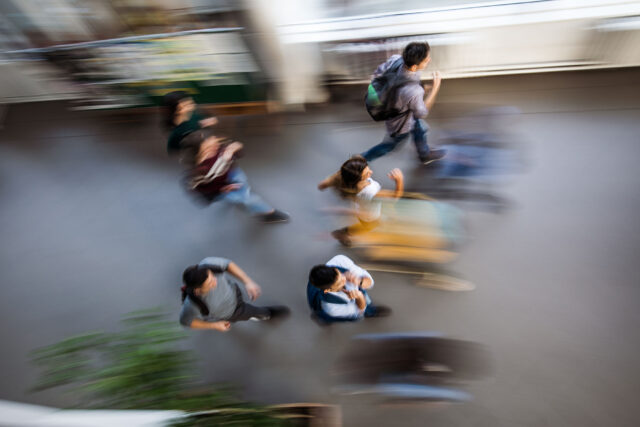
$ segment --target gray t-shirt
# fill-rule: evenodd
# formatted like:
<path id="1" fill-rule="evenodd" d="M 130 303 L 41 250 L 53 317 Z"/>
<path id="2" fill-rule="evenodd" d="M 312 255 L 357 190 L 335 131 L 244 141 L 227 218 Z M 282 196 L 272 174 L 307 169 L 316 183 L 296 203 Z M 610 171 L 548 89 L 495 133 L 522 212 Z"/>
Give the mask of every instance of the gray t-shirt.
<path id="1" fill-rule="evenodd" d="M 398 90 L 394 107 L 401 111 L 410 110 L 410 113 L 385 121 L 388 134 L 394 136 L 407 133 L 411 131 L 417 119 L 425 118 L 428 114 L 428 110 L 425 105 L 424 100 L 424 89 L 420 82 L 420 77 L 418 73 L 409 71 L 402 65 L 398 71 L 403 74 L 405 78 L 416 82 L 407 83 Z M 382 74 L 394 63 L 401 58 L 401 55 L 393 55 L 384 63 L 380 65 L 374 73 L 374 77 Z"/>
<path id="2" fill-rule="evenodd" d="M 230 262 L 228 259 L 217 257 L 209 257 L 202 260 L 199 265 L 212 267 L 218 284 L 205 295 L 201 297 L 208 307 L 210 312 L 208 316 L 202 316 L 198 307 L 189 297 L 185 298 L 182 307 L 179 320 L 182 325 L 189 326 L 194 319 L 206 321 L 216 321 L 229 319 L 235 310 L 238 303 L 238 298 L 236 293 L 237 283 L 231 275 L 226 272 Z"/>

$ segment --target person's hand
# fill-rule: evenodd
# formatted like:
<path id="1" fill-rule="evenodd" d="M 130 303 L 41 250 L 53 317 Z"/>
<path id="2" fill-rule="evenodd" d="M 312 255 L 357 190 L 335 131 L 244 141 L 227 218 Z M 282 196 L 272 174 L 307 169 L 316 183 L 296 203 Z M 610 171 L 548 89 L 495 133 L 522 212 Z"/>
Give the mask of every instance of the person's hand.
<path id="1" fill-rule="evenodd" d="M 224 150 L 223 155 L 225 158 L 230 159 L 239 151 L 243 148 L 243 144 L 239 142 L 233 142 L 227 146 Z"/>
<path id="2" fill-rule="evenodd" d="M 214 117 L 210 117 L 199 121 L 200 126 L 204 128 L 204 127 L 208 127 L 216 125 L 218 123 L 218 119 Z"/>
<path id="3" fill-rule="evenodd" d="M 351 300 L 358 299 L 362 297 L 363 297 L 363 295 L 361 291 L 357 290 L 348 290 L 345 288 L 344 287 L 343 291 L 349 298 Z"/>
<path id="4" fill-rule="evenodd" d="M 229 151 L 234 153 L 242 149 L 243 148 L 243 144 L 239 142 L 235 141 L 230 144 L 227 147 L 225 151 Z"/>
<path id="5" fill-rule="evenodd" d="M 256 283 L 252 281 L 247 281 L 245 284 L 245 288 L 251 300 L 253 301 L 259 297 L 261 293 L 261 287 Z"/>
<path id="6" fill-rule="evenodd" d="M 343 292 L 348 296 L 350 300 L 355 300 L 355 301 L 357 305 L 360 310 L 364 310 L 366 307 L 366 299 L 362 291 L 358 290 L 349 290 L 343 289 Z"/>
<path id="7" fill-rule="evenodd" d="M 400 169 L 396 168 L 395 168 L 389 172 L 388 175 L 389 178 L 396 182 L 403 181 L 403 174 Z"/>
<path id="8" fill-rule="evenodd" d="M 432 85 L 433 90 L 438 91 L 441 85 L 441 81 L 442 79 L 441 75 L 439 71 L 436 71 L 432 73 L 433 79 L 433 87 Z"/>
<path id="9" fill-rule="evenodd" d="M 229 331 L 231 324 L 229 321 L 218 321 L 216 322 L 212 322 L 212 325 L 213 329 L 223 332 Z"/>
<path id="10" fill-rule="evenodd" d="M 344 273 L 344 275 L 347 281 L 355 285 L 358 285 L 360 281 L 360 277 L 357 276 L 357 275 L 350 271 L 348 271 Z"/>
<path id="11" fill-rule="evenodd" d="M 223 193 L 226 193 L 237 190 L 241 188 L 243 184 L 239 183 L 234 183 L 230 184 L 224 186 L 219 190 Z"/>

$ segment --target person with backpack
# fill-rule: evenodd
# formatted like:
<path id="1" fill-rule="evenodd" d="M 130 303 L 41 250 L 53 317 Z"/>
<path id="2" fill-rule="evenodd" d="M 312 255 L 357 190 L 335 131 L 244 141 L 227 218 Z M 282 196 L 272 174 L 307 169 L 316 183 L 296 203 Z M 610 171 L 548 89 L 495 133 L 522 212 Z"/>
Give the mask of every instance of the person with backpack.
<path id="1" fill-rule="evenodd" d="M 438 149 L 430 149 L 427 143 L 427 133 L 428 127 L 423 119 L 427 116 L 434 103 L 441 86 L 441 77 L 439 72 L 433 72 L 433 86 L 421 85 L 419 71 L 425 69 L 431 60 L 429 43 L 423 42 L 412 42 L 406 46 L 401 56 L 397 55 L 391 56 L 388 61 L 380 65 L 374 74 L 365 99 L 367 110 L 374 120 L 379 121 L 385 120 L 386 134 L 382 142 L 361 154 L 366 160 L 370 162 L 389 153 L 406 140 L 411 133 L 420 162 L 426 165 L 434 161 L 442 159 L 446 155 L 446 150 Z"/>
<path id="2" fill-rule="evenodd" d="M 243 283 L 246 292 L 252 301 L 259 297 L 261 293 L 261 287 L 257 284 L 239 267 L 233 262 L 227 259 L 219 257 L 209 257 L 204 259 L 198 264 L 187 267 L 183 272 L 182 307 L 179 318 L 181 324 L 192 329 L 211 329 L 225 332 L 229 330 L 232 322 L 251 320 L 260 321 L 269 320 L 289 314 L 289 309 L 284 306 L 278 306 L 258 307 L 245 302 L 238 282 Z"/>
<path id="3" fill-rule="evenodd" d="M 243 147 L 241 143 L 236 141 L 227 143 L 208 129 L 201 129 L 193 132 L 184 138 L 182 142 L 182 149 L 186 154 L 190 167 L 186 181 L 188 188 L 208 203 L 223 200 L 241 207 L 248 211 L 265 223 L 276 223 L 289 221 L 289 215 L 282 211 L 275 209 L 268 204 L 259 196 L 251 191 L 247 178 L 243 171 L 235 165 L 235 159 L 238 153 Z"/>
<path id="4" fill-rule="evenodd" d="M 368 294 L 374 283 L 372 276 L 365 270 L 358 266 L 350 259 L 344 255 L 337 255 L 325 264 L 317 265 L 311 269 L 307 286 L 307 299 L 313 316 L 322 321 L 327 323 L 339 321 L 356 321 L 366 317 L 380 317 L 389 315 L 391 311 L 388 307 L 373 304 Z"/>

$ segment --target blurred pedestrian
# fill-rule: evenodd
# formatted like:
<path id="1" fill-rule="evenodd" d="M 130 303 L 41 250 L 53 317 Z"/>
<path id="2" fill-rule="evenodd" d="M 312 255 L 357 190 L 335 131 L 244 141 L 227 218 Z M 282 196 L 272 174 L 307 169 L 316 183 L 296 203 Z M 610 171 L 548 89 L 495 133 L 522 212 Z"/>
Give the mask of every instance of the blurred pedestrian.
<path id="1" fill-rule="evenodd" d="M 231 142 L 227 143 L 207 129 L 201 129 L 193 132 L 182 141 L 183 151 L 187 151 L 191 169 L 188 174 L 187 183 L 190 190 L 196 193 L 209 203 L 221 200 L 240 206 L 266 223 L 286 222 L 290 219 L 287 213 L 275 209 L 263 201 L 261 197 L 251 191 L 246 175 L 240 168 L 235 165 L 235 158 L 243 146 L 240 142 Z"/>
<path id="2" fill-rule="evenodd" d="M 307 286 L 307 299 L 313 315 L 320 320 L 327 322 L 360 320 L 365 317 L 380 317 L 389 315 L 391 311 L 388 307 L 373 304 L 368 294 L 374 283 L 372 276 L 365 270 L 358 266 L 350 259 L 343 255 L 337 255 L 325 264 L 315 266 L 311 269 Z"/>
<path id="3" fill-rule="evenodd" d="M 233 262 L 227 259 L 218 257 L 209 257 L 204 259 L 198 264 L 186 268 L 183 274 L 182 305 L 179 320 L 182 325 L 194 329 L 211 329 L 225 332 L 230 329 L 232 322 L 251 320 L 258 321 L 269 320 L 286 316 L 289 312 L 289 308 L 282 306 L 257 307 L 244 301 L 239 282 L 243 283 L 245 291 L 252 302 L 261 295 L 261 287 L 256 283 L 238 266 Z"/>
<path id="4" fill-rule="evenodd" d="M 390 198 L 397 199 L 402 196 L 404 188 L 404 180 L 402 172 L 397 168 L 390 171 L 387 176 L 395 182 L 395 191 L 383 190 L 380 184 L 371 177 L 373 173 L 368 164 L 367 160 L 361 156 L 357 155 L 344 162 L 339 171 L 328 177 L 318 185 L 318 189 L 323 190 L 330 187 L 336 188 L 342 196 L 355 202 L 353 212 L 358 220 L 356 224 L 333 231 L 332 236 L 345 246 L 351 245 L 351 236 L 372 230 L 379 224 L 382 209 L 380 198 Z"/>
<path id="5" fill-rule="evenodd" d="M 367 97 L 367 103 L 372 97 L 377 100 L 378 95 L 373 88 L 379 86 L 384 88 L 385 92 L 380 94 L 384 99 L 385 116 L 386 133 L 382 142 L 361 154 L 369 162 L 387 154 L 396 148 L 408 138 L 411 133 L 420 162 L 426 165 L 444 157 L 446 151 L 441 149 L 430 149 L 427 143 L 427 135 L 428 127 L 423 119 L 427 116 L 433 105 L 441 86 L 441 77 L 439 72 L 433 72 L 433 85 L 421 85 L 419 71 L 425 69 L 431 60 L 429 43 L 423 42 L 412 42 L 404 48 L 402 55 L 393 55 L 384 63 L 380 65 L 374 73 Z"/>
<path id="6" fill-rule="evenodd" d="M 170 131 L 167 146 L 167 151 L 171 154 L 177 153 L 181 148 L 181 142 L 187 135 L 196 130 L 207 127 L 213 126 L 219 122 L 216 117 L 207 117 L 196 110 L 196 105 L 191 96 L 187 93 L 183 91 L 174 91 L 165 95 L 164 100 L 165 115 L 164 120 L 165 127 Z"/>

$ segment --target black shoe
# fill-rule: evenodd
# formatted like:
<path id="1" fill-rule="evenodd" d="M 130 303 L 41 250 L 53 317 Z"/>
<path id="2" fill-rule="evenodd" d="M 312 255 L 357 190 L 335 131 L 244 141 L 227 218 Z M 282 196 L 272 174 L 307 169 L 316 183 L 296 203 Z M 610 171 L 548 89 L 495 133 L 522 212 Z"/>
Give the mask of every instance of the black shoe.
<path id="1" fill-rule="evenodd" d="M 431 149 L 429 152 L 428 156 L 425 158 L 421 159 L 421 161 L 423 165 L 427 165 L 435 161 L 440 160 L 446 156 L 447 150 L 443 149 Z"/>
<path id="2" fill-rule="evenodd" d="M 365 311 L 365 317 L 369 318 L 372 317 L 385 317 L 389 316 L 392 312 L 391 308 L 388 307 L 383 305 L 369 305 Z"/>
<path id="3" fill-rule="evenodd" d="M 290 216 L 286 213 L 282 211 L 276 209 L 272 212 L 267 214 L 263 214 L 260 218 L 262 222 L 267 223 L 271 223 L 288 222 L 290 218 Z"/>
<path id="4" fill-rule="evenodd" d="M 290 314 L 290 310 L 288 307 L 284 306 L 269 306 L 268 308 L 271 312 L 269 320 L 282 319 L 288 317 Z"/>

